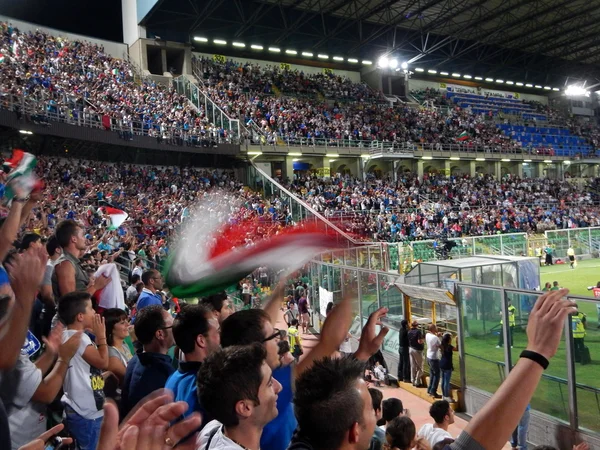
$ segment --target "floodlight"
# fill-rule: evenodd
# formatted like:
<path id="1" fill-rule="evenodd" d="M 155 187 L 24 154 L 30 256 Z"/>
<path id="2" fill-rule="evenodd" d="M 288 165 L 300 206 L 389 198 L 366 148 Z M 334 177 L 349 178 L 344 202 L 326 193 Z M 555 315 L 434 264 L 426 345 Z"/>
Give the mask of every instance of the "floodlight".
<path id="1" fill-rule="evenodd" d="M 589 96 L 590 92 L 583 87 L 584 86 L 571 85 L 566 88 L 565 93 L 568 96 Z"/>
<path id="2" fill-rule="evenodd" d="M 198 42 L 208 42 L 208 39 L 204 37 L 194 37 L 194 40 Z"/>
<path id="3" fill-rule="evenodd" d="M 245 46 L 245 44 L 240 42 L 234 42 L 231 44 L 235 47 L 244 48 Z"/>
<path id="4" fill-rule="evenodd" d="M 401 67 L 404 70 L 408 69 L 408 63 L 406 62 L 402 62 Z"/>
<path id="5" fill-rule="evenodd" d="M 398 63 L 397 59 L 394 58 L 389 60 L 389 67 L 392 69 L 394 69 L 398 67 Z"/>
<path id="6" fill-rule="evenodd" d="M 389 61 L 387 57 L 385 56 L 383 56 L 379 58 L 378 62 L 378 66 L 381 68 L 387 68 L 389 65 Z"/>
<path id="7" fill-rule="evenodd" d="M 251 49 L 258 50 L 263 50 L 263 46 L 261 45 L 253 44 L 252 46 L 251 44 Z"/>

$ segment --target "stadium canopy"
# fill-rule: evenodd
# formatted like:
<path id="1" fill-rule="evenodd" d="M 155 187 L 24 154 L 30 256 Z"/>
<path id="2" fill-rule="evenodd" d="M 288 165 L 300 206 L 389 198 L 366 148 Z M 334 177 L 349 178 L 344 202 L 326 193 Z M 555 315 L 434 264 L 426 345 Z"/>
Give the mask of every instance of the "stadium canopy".
<path id="1" fill-rule="evenodd" d="M 255 0 L 159 0 L 140 22 L 150 33 L 166 39 L 188 42 L 197 34 L 233 41 L 260 45 L 266 48 L 271 45 L 314 54 L 322 53 L 344 57 L 376 60 L 381 54 L 391 54 L 400 61 L 408 61 L 413 65 L 450 72 L 479 74 L 488 77 L 559 86 L 579 80 L 587 80 L 589 84 L 596 84 L 600 75 L 600 2 L 583 0 Z"/>

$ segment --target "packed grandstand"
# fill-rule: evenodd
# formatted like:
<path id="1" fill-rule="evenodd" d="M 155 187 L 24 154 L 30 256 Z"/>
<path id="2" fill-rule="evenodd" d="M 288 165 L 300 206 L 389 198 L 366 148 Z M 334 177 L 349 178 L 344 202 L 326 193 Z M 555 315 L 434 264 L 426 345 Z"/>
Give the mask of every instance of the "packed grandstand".
<path id="1" fill-rule="evenodd" d="M 400 273 L 365 273 L 343 267 L 337 280 L 321 273 L 322 286 L 310 279 L 310 269 L 299 268 L 276 288 L 276 279 L 289 268 L 280 259 L 278 272 L 262 265 L 224 291 L 225 273 L 252 265 L 252 257 L 300 255 L 306 215 L 310 214 L 344 232 L 354 245 L 381 243 L 383 249 L 419 241 L 523 233 L 533 238 L 547 231 L 600 228 L 600 180 L 594 170 L 579 178 L 563 172 L 559 180 L 537 174 L 477 172 L 474 160 L 470 173 L 431 166 L 422 173 L 398 169 L 357 173 L 289 164 L 258 180 L 256 161 L 245 160 L 247 172 L 226 167 L 216 155 L 214 166 L 194 167 L 165 158 L 163 164 L 127 163 L 85 158 L 85 142 L 76 156 L 31 150 L 30 132 L 21 129 L 23 150 L 5 156 L 2 175 L 3 221 L 0 225 L 0 279 L 9 291 L 0 308 L 0 394 L 0 444 L 1 448 L 38 449 L 27 445 L 57 420 L 69 428 L 64 441 L 51 441 L 62 425 L 36 443 L 59 445 L 73 437 L 81 450 L 149 449 L 151 435 L 160 448 L 298 450 L 381 450 L 386 435 L 391 449 L 501 449 L 514 426 L 512 417 L 495 423 L 497 411 L 517 401 L 519 415 L 529 409 L 527 396 L 512 398 L 518 384 L 536 383 L 556 350 L 567 314 L 578 315 L 575 303 L 561 299 L 569 292 L 557 288 L 541 297 L 549 308 L 530 308 L 517 336 L 542 324 L 546 333 L 531 333 L 530 351 L 511 373 L 495 362 L 505 385 L 497 388 L 495 408 L 483 411 L 459 437 L 453 428 L 455 407 L 464 400 L 452 376 L 458 316 L 441 316 L 456 306 L 436 290 L 427 291 L 428 299 L 442 296 L 439 319 L 415 321 L 400 320 L 389 338 L 379 292 L 386 292 L 390 315 L 404 309 L 403 293 L 393 306 L 389 298 Z M 194 55 L 188 76 L 197 92 L 141 73 L 133 63 L 110 55 L 97 43 L 70 39 L 42 30 L 23 32 L 7 21 L 0 24 L 0 107 L 13 113 L 19 124 L 52 127 L 57 122 L 115 132 L 126 142 L 141 134 L 180 146 L 216 148 L 222 143 L 246 145 L 245 158 L 269 150 L 289 151 L 297 146 L 366 148 L 384 142 L 394 151 L 480 152 L 486 154 L 593 159 L 600 144 L 599 128 L 537 101 L 458 90 L 414 89 L 400 99 L 332 71 L 316 73 L 280 65 Z M 179 299 L 168 292 L 185 228 L 202 216 L 227 224 L 221 237 L 208 225 L 204 241 L 188 245 L 189 265 L 181 271 L 193 298 Z M 515 308 L 497 309 L 464 313 L 485 318 L 499 353 L 528 337 L 513 338 Z M 426 384 L 433 422 L 418 431 L 391 384 L 416 393 Z M 326 426 L 344 408 L 356 409 L 339 439 Z M 346 293 L 315 311 L 321 287 Z M 382 348 L 401 358 L 397 373 L 389 373 Z M 423 371 L 424 323 L 428 324 L 428 377 Z M 12 297 L 36 299 L 13 315 Z M 138 428 L 148 444 L 128 447 L 137 432 Z M 316 316 L 321 338 L 309 352 L 314 329 Z M 485 430 L 495 425 L 503 436 L 488 438 Z M 238 131 L 224 124 L 223 117 L 240 121 Z M 360 291 L 361 306 L 350 305 L 354 290 Z M 526 448 L 521 435 L 512 439 L 513 448 Z M 227 267 L 218 266 L 222 255 L 232 256 Z M 31 389 L 15 388 L 22 377 Z M 200 430 L 197 443 L 185 439 Z M 375 431 L 376 413 L 384 436 Z M 18 338 L 11 349 L 5 336 Z M 576 324 L 570 338 L 581 338 Z M 251 256 L 235 262 L 235 254 Z M 118 434 L 119 414 L 124 421 Z"/>

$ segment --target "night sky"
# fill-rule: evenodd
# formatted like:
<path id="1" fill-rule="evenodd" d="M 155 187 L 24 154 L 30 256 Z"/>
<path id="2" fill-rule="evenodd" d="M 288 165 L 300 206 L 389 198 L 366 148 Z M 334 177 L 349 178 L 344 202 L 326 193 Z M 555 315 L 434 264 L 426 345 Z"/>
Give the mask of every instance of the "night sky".
<path id="1" fill-rule="evenodd" d="M 105 0 L 99 1 L 85 0 L 0 0 L 0 14 L 12 17 L 21 20 L 74 33 L 115 41 L 122 42 L 121 0 Z"/>

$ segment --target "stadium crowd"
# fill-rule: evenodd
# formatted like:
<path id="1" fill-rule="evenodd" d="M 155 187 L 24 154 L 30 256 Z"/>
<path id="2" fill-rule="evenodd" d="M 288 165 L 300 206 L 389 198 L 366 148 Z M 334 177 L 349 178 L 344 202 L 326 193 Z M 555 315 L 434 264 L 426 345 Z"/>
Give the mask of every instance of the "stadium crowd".
<path id="1" fill-rule="evenodd" d="M 397 402 L 382 403 L 379 391 L 370 389 L 367 380 L 380 382 L 381 364 L 372 362 L 389 330 L 382 323 L 387 308 L 373 312 L 364 326 L 356 352 L 344 345 L 353 318 L 351 295 L 330 308 L 314 348 L 299 358 L 300 334 L 307 335 L 308 291 L 295 282 L 289 303 L 297 297 L 298 318 L 291 318 L 287 335 L 277 328 L 286 284 L 282 281 L 262 307 L 233 312 L 229 296 L 223 292 L 182 303 L 170 296 L 159 268 L 179 237 L 178 226 L 208 211 L 232 222 L 251 222 L 255 228 L 229 247 L 253 245 L 253 239 L 267 238 L 292 222 L 288 208 L 279 198 L 265 199 L 243 188 L 230 171 L 126 166 L 41 157 L 36 168 L 45 186 L 21 181 L 30 176 L 21 160 L 6 161 L 2 175 L 6 215 L 0 228 L 0 449 L 39 450 L 73 443 L 80 450 L 196 449 L 201 450 L 305 450 L 430 449 L 500 449 L 506 444 L 525 412 L 545 367 L 557 350 L 566 316 L 577 311 L 574 302 L 563 300 L 568 290 L 550 291 L 538 299 L 530 315 L 527 330 L 529 353 L 520 359 L 497 391 L 453 443 L 446 431 L 454 416 L 442 381 L 445 399 L 433 404 L 430 413 L 434 422 L 418 430 Z M 170 129 L 205 131 L 211 124 L 172 91 L 147 83 L 135 84 L 130 66 L 109 56 L 98 46 L 55 38 L 43 32 L 23 33 L 2 23 L 2 94 L 23 96 L 48 113 L 48 108 L 76 123 L 94 116 L 97 122 L 133 130 L 135 124 L 158 136 Z M 565 224 L 560 196 L 573 194 L 539 180 L 447 179 L 429 175 L 421 181 L 408 176 L 399 184 L 373 180 L 373 187 L 352 180 L 329 182 L 312 178 L 293 186 L 318 208 L 363 210 L 392 208 L 407 200 L 419 209 L 422 195 L 438 194 L 440 203 L 430 206 L 444 224 L 446 198 L 473 208 L 497 207 L 510 211 L 513 201 L 557 201 L 559 206 L 542 220 Z M 336 106 L 331 110 L 298 100 L 284 104 L 269 103 L 257 116 L 299 108 L 291 132 L 345 135 L 373 139 L 396 138 L 396 132 L 434 141 L 465 130 L 484 140 L 495 139 L 480 120 L 461 111 L 445 119 L 376 105 L 369 90 L 326 75 L 306 81 L 298 75 L 277 79 L 281 90 L 303 88 L 309 94 L 319 84 L 317 99 L 346 95 L 365 95 L 355 106 Z M 116 263 L 126 267 L 128 283 L 123 290 Z M 248 295 L 254 282 L 248 277 L 241 282 L 242 295 Z M 412 222 L 436 222 L 422 211 Z M 265 268 L 257 268 L 258 279 L 270 278 Z M 437 399 L 437 385 L 431 380 L 428 392 Z M 417 386 L 425 380 L 416 371 L 411 381 Z M 424 336 L 416 334 L 416 341 L 422 353 Z M 125 213 L 130 217 L 123 223 L 114 222 Z M 499 206 L 494 198 L 501 193 L 504 199 Z"/>
<path id="2" fill-rule="evenodd" d="M 101 46 L 87 42 L 75 41 L 53 36 L 41 30 L 34 32 L 22 32 L 8 23 L 0 22 L 0 51 L 2 58 L 0 76 L 0 95 L 6 108 L 12 101 L 20 111 L 27 110 L 34 121 L 48 121 L 48 114 L 70 123 L 118 130 L 125 139 L 130 139 L 134 133 L 147 135 L 163 139 L 180 139 L 189 145 L 198 144 L 205 140 L 227 140 L 229 131 L 210 122 L 202 106 L 198 109 L 192 107 L 187 98 L 168 88 L 149 80 L 135 80 L 135 68 L 125 60 L 108 55 Z"/>
<path id="3" fill-rule="evenodd" d="M 550 179 L 520 178 L 508 174 L 500 181 L 489 175 L 465 176 L 448 176 L 437 174 L 426 174 L 421 178 L 407 172 L 396 183 L 390 180 L 370 178 L 366 182 L 345 175 L 326 179 L 313 176 L 300 177 L 291 182 L 290 189 L 318 211 L 355 235 L 369 240 L 390 241 L 433 239 L 443 236 L 449 237 L 475 236 L 514 232 L 534 233 L 554 229 L 600 226 L 600 210 L 591 192 L 582 192 L 575 184 L 554 182 Z"/>
<path id="4" fill-rule="evenodd" d="M 85 255 L 91 255 L 89 237 L 98 225 L 58 217 L 51 236 L 43 246 L 39 235 L 26 224 L 41 211 L 42 192 L 35 186 L 18 181 L 26 176 L 19 163 L 5 163 L 6 192 L 13 193 L 7 215 L 0 227 L 0 287 L 2 291 L 0 321 L 0 448 L 36 450 L 72 443 L 82 450 L 136 450 L 176 448 L 206 450 L 310 450 L 425 449 L 501 449 L 511 436 L 532 397 L 547 362 L 556 354 L 566 316 L 577 310 L 573 302 L 562 300 L 568 290 L 551 291 L 539 298 L 530 316 L 527 331 L 529 353 L 520 359 L 492 398 L 454 441 L 448 430 L 454 416 L 448 400 L 434 402 L 429 412 L 434 422 L 417 429 L 397 398 L 382 402 L 382 393 L 367 383 L 386 379 L 379 361 L 372 364 L 389 330 L 380 324 L 387 312 L 386 307 L 373 312 L 363 328 L 356 352 L 343 346 L 353 319 L 351 294 L 329 309 L 316 345 L 300 359 L 289 354 L 309 332 L 304 324 L 301 333 L 296 318 L 291 318 L 287 334 L 276 328 L 287 283 L 281 282 L 262 307 L 233 312 L 228 294 L 222 292 L 188 303 L 166 302 L 164 280 L 156 267 L 134 267 L 129 288 L 121 294 L 128 302 L 119 306 L 118 279 L 88 272 Z M 49 161 L 39 167 L 48 175 L 46 192 L 63 187 L 68 168 L 54 173 Z M 290 304 L 297 297 L 298 317 L 309 315 L 307 294 L 300 282 L 291 286 Z M 435 345 L 452 352 L 445 337 L 440 343 L 434 329 L 425 337 L 432 352 Z M 423 336 L 416 323 L 407 336 L 423 348 Z M 420 385 L 424 378 L 413 370 L 413 384 Z M 429 394 L 437 399 L 437 385 L 431 380 Z M 107 249 L 110 259 L 119 251 Z M 103 239 L 94 250 L 103 251 Z M 445 396 L 449 386 L 441 383 Z M 109 225 L 101 222 L 100 232 Z"/>

